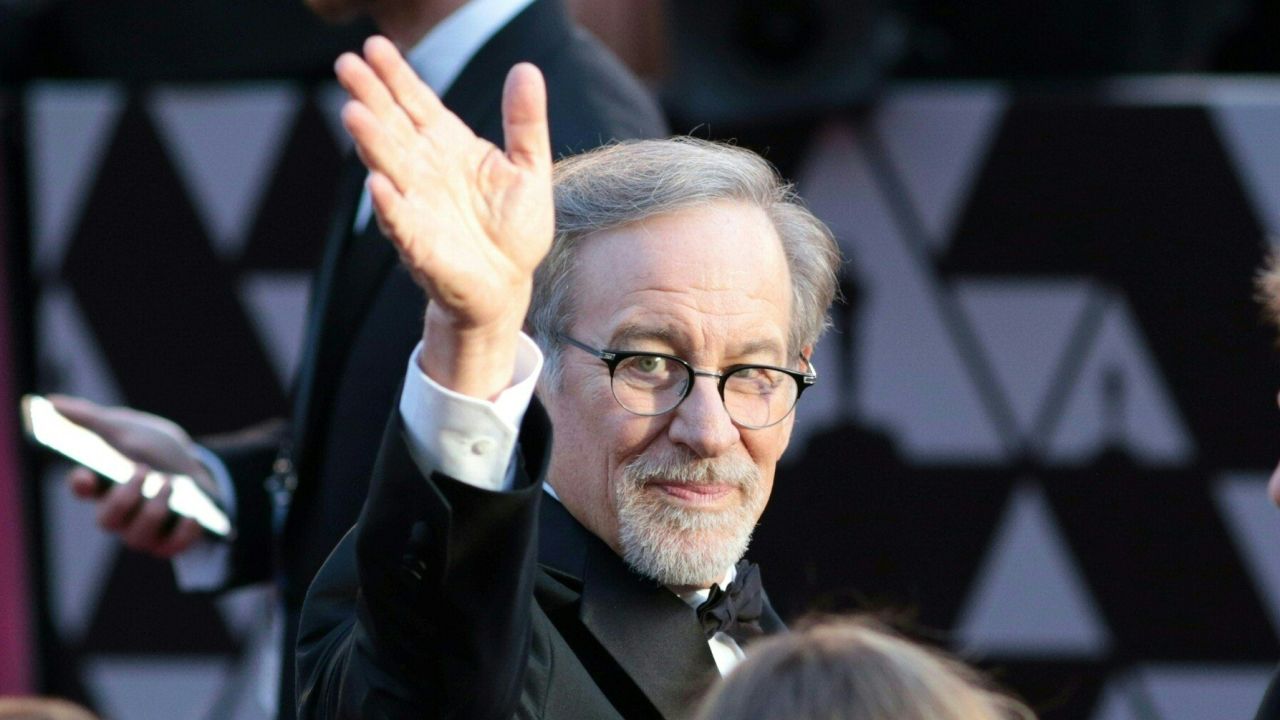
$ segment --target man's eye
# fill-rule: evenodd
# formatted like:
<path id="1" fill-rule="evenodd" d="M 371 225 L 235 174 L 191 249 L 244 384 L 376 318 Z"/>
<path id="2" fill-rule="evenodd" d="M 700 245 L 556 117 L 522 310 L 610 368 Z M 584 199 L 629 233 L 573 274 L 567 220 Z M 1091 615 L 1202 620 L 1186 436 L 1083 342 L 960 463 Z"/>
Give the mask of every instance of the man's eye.
<path id="1" fill-rule="evenodd" d="M 645 373 L 656 373 L 662 371 L 665 365 L 665 359 L 654 356 L 639 356 L 634 359 L 633 364 L 638 371 Z"/>

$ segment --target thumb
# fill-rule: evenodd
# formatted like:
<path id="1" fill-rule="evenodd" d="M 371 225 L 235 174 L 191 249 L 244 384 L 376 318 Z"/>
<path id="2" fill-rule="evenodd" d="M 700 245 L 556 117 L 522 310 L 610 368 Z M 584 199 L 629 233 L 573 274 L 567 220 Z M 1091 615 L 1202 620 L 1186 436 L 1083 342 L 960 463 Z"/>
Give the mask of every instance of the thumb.
<path id="1" fill-rule="evenodd" d="M 506 154 L 513 164 L 527 170 L 550 170 L 550 144 L 547 117 L 547 97 L 544 79 L 538 68 L 529 63 L 518 63 L 508 74 L 503 88 L 502 107 Z"/>

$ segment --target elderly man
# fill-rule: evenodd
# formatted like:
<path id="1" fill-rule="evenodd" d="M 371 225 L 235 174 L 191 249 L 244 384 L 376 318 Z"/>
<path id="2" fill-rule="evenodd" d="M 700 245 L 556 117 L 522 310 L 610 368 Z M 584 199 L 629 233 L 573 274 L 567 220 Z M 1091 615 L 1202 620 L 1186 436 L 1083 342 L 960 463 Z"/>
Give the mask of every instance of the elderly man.
<path id="1" fill-rule="evenodd" d="M 302 717 L 685 717 L 710 681 L 737 663 L 750 636 L 782 627 L 760 592 L 758 572 L 740 560 L 771 491 L 776 464 L 788 444 L 797 399 L 817 377 L 808 360 L 834 295 L 838 255 L 827 229 L 801 206 L 763 160 L 743 150 L 689 140 L 625 143 L 561 162 L 556 171 L 554 206 L 542 76 L 529 64 L 512 69 L 504 90 L 505 153 L 475 136 L 416 80 L 390 44 L 374 39 L 362 59 L 347 54 L 337 65 L 339 79 L 352 95 L 343 118 L 371 172 L 370 187 L 379 220 L 409 271 L 431 300 L 360 522 L 322 569 L 307 598 L 300 637 L 299 696 Z M 527 405 L 535 383 L 547 416 Z M 519 333 L 532 303 L 527 325 L 537 345 Z M 546 450 L 546 419 L 556 439 Z"/>

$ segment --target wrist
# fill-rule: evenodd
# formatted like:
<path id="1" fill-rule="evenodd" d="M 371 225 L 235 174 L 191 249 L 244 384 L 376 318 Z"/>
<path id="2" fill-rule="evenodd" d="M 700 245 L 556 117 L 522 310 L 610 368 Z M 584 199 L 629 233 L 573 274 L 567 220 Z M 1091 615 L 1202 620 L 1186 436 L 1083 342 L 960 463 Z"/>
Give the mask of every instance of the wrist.
<path id="1" fill-rule="evenodd" d="M 524 317 L 524 308 L 506 313 L 501 317 L 482 324 L 462 323 L 451 317 L 432 303 L 428 307 L 424 323 L 423 350 L 419 355 L 419 366 L 427 376 L 449 390 L 472 397 L 491 400 L 510 385 L 515 369 L 518 340 Z"/>

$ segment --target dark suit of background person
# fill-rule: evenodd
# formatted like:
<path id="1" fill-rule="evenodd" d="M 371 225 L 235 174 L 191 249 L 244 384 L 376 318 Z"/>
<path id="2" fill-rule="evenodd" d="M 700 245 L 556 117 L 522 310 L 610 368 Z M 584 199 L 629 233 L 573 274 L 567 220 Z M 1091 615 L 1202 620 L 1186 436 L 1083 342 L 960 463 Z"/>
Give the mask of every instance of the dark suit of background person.
<path id="1" fill-rule="evenodd" d="M 263 442 L 211 448 L 224 460 L 236 485 L 239 536 L 231 551 L 232 585 L 278 577 L 285 610 L 285 649 L 292 648 L 304 596 L 311 579 L 347 529 L 354 523 L 365 498 L 369 478 L 387 416 L 393 410 L 406 359 L 422 333 L 423 294 L 398 264 L 395 251 L 371 220 L 359 236 L 353 232 L 353 217 L 365 175 L 353 165 L 344 205 L 339 208 L 317 284 L 287 442 L 292 460 L 292 496 L 280 539 L 273 542 L 271 528 L 272 499 L 262 480 L 271 474 L 278 444 Z M 547 78 L 552 148 L 557 156 L 587 149 L 612 139 L 664 136 L 667 132 L 659 110 L 646 91 L 603 46 L 573 25 L 560 0 L 537 0 L 499 31 L 467 64 L 444 97 L 444 102 L 482 137 L 501 143 L 500 95 L 506 73 L 515 62 L 530 61 L 539 66 Z M 281 717 L 292 717 L 292 653 L 286 651 L 282 666 Z"/>

